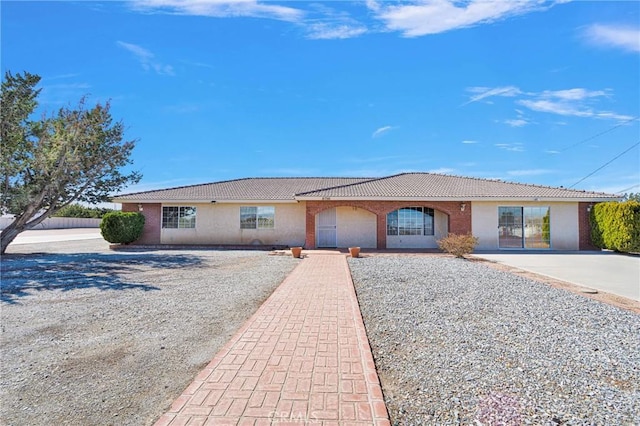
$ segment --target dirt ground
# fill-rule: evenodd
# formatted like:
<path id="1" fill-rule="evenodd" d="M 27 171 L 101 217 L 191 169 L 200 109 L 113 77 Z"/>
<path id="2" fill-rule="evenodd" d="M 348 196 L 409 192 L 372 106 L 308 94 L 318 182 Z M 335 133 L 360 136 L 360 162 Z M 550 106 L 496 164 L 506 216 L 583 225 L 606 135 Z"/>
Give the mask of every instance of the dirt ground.
<path id="1" fill-rule="evenodd" d="M 151 425 L 271 293 L 297 263 L 294 258 L 282 256 L 271 256 L 266 252 L 183 251 L 113 252 L 102 239 L 58 243 L 15 245 L 2 259 L 0 382 L 0 425 Z"/>

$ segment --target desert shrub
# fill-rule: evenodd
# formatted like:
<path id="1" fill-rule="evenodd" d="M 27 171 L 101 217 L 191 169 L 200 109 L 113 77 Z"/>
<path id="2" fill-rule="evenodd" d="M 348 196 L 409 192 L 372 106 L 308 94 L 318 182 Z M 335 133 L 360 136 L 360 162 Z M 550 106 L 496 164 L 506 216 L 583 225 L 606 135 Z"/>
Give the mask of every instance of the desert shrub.
<path id="1" fill-rule="evenodd" d="M 146 217 L 140 213 L 134 212 L 123 212 L 117 211 L 115 212 L 107 213 L 102 219 L 100 226 L 102 236 L 108 242 L 113 243 L 128 244 L 138 239 L 142 234 Z"/>
<path id="2" fill-rule="evenodd" d="M 459 235 L 457 234 L 449 234 L 448 236 L 443 238 L 438 241 L 438 245 L 440 249 L 457 257 L 462 258 L 466 255 L 472 253 L 478 242 L 478 238 L 470 234 Z"/>
<path id="3" fill-rule="evenodd" d="M 627 201 L 625 202 L 608 202 L 596 204 L 591 210 L 591 233 L 592 243 L 597 247 L 622 252 L 640 252 L 640 202 L 634 201 Z"/>

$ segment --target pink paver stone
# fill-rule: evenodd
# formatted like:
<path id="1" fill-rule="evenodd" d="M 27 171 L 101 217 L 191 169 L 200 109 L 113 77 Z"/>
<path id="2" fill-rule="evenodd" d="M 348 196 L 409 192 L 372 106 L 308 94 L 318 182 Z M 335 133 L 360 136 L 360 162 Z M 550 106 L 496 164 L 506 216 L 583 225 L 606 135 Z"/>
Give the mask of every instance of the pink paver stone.
<path id="1" fill-rule="evenodd" d="M 266 425 L 273 424 L 328 425 L 332 424 L 389 425 L 389 419 L 345 256 L 340 254 L 309 253 L 275 291 L 176 400 L 168 411 L 157 421 L 155 425 L 202 424 Z"/>

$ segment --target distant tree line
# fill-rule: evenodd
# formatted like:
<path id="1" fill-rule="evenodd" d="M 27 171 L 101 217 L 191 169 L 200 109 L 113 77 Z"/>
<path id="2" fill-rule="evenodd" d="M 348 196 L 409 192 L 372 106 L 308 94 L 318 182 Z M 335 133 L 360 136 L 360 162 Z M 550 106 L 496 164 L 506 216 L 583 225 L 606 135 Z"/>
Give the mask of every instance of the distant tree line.
<path id="1" fill-rule="evenodd" d="M 625 193 L 623 197 L 623 201 L 635 201 L 640 202 L 640 193 Z"/>
<path id="2" fill-rule="evenodd" d="M 113 209 L 96 207 L 88 207 L 78 204 L 72 204 L 61 208 L 58 212 L 53 215 L 55 217 L 61 217 L 84 218 L 103 218 L 105 214 L 114 211 Z"/>

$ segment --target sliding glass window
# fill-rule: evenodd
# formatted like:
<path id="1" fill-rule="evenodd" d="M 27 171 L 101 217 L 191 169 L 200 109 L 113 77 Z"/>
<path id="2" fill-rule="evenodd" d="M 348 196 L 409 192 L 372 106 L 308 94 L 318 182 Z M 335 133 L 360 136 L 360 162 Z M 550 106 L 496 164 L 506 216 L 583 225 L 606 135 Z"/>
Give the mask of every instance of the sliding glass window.
<path id="1" fill-rule="evenodd" d="M 538 249 L 546 249 L 550 248 L 550 208 L 546 206 L 539 207 L 498 207 L 499 248 L 515 248 Z"/>

